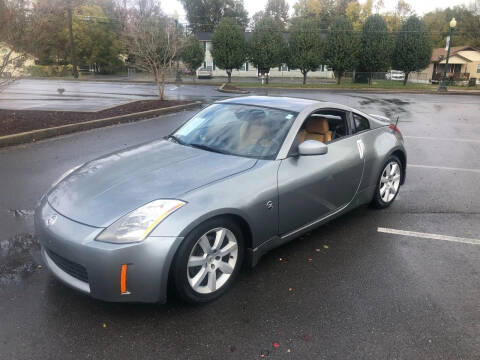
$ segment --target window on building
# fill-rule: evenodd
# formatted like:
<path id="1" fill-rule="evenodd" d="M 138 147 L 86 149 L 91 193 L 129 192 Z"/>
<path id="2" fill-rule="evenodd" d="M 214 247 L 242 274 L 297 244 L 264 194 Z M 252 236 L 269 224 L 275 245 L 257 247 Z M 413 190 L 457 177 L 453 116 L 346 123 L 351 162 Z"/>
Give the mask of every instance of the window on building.
<path id="1" fill-rule="evenodd" d="M 480 73 L 480 64 L 477 64 L 477 68 L 476 72 L 479 73 Z"/>

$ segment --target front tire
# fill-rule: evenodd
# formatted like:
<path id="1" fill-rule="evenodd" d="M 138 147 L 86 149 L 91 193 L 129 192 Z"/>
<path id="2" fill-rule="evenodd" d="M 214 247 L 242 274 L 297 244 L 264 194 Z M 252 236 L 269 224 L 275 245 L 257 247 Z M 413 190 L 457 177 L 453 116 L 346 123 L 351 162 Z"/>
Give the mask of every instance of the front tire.
<path id="1" fill-rule="evenodd" d="M 224 294 L 231 286 L 237 277 L 242 265 L 244 252 L 244 239 L 240 227 L 231 219 L 222 217 L 209 220 L 199 225 L 185 238 L 178 251 L 174 262 L 173 273 L 173 281 L 176 290 L 182 300 L 192 303 L 204 303 L 212 301 Z"/>
<path id="2" fill-rule="evenodd" d="M 400 185 L 403 174 L 402 173 L 403 169 L 402 164 L 398 157 L 391 155 L 382 167 L 382 171 L 379 176 L 373 199 L 371 205 L 376 208 L 382 209 L 391 205 L 397 196 L 400 188 Z"/>

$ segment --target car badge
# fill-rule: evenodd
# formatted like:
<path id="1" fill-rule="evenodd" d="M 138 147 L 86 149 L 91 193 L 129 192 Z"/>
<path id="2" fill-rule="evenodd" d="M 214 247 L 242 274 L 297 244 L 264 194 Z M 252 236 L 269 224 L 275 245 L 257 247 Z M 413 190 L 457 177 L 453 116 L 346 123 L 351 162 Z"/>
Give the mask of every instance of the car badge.
<path id="1" fill-rule="evenodd" d="M 51 226 L 54 225 L 57 220 L 58 216 L 55 214 L 52 215 L 48 218 L 46 222 L 47 224 L 47 226 Z"/>

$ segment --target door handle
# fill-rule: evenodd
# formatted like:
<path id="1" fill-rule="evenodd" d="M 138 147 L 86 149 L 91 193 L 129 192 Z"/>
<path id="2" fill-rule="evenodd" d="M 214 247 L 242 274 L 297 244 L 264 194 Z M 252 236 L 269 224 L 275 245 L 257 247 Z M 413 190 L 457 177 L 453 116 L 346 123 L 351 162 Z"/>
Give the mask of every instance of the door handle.
<path id="1" fill-rule="evenodd" d="M 357 142 L 357 146 L 359 153 L 360 159 L 363 159 L 364 157 L 365 147 L 363 141 L 360 139 L 358 139 Z"/>

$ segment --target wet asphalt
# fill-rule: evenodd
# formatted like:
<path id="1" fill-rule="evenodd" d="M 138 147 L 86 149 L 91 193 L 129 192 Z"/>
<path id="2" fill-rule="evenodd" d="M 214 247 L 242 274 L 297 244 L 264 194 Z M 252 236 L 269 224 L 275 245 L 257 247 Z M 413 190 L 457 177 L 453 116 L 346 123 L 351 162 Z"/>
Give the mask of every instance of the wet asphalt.
<path id="1" fill-rule="evenodd" d="M 399 126 L 404 135 L 409 158 L 407 180 L 394 204 L 389 209 L 380 211 L 362 207 L 266 255 L 254 269 L 243 271 L 237 285 L 218 301 L 201 307 L 181 304 L 172 293 L 167 305 L 113 304 L 93 300 L 62 285 L 43 267 L 39 254 L 38 240 L 33 233 L 32 215 L 36 202 L 54 180 L 71 167 L 106 153 L 166 135 L 192 115 L 192 111 L 171 114 L 154 119 L 93 130 L 26 145 L 0 149 L 0 359 L 346 359 L 480 359 L 480 245 L 379 233 L 379 227 L 480 239 L 480 96 L 449 95 L 332 93 L 313 91 L 277 91 L 269 92 L 345 103 L 370 113 L 400 116 Z M 200 98 L 207 102 L 224 95 L 206 86 L 184 86 L 184 90 L 168 90 L 169 98 Z"/>

